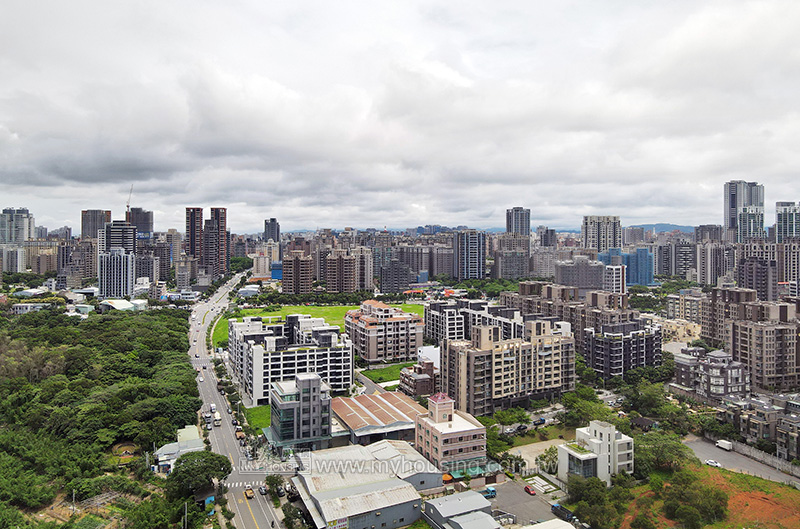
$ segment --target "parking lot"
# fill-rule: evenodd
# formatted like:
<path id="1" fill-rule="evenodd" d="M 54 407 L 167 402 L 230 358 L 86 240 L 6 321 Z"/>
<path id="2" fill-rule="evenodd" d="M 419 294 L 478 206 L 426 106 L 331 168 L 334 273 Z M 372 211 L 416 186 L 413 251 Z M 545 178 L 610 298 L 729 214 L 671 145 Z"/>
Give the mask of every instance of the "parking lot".
<path id="1" fill-rule="evenodd" d="M 497 491 L 497 497 L 490 500 L 493 509 L 498 509 L 516 515 L 516 524 L 526 525 L 541 520 L 547 520 L 555 518 L 550 509 L 550 505 L 540 492 L 535 496 L 531 496 L 524 491 L 525 482 L 518 481 L 508 481 L 499 485 L 494 485 Z"/>

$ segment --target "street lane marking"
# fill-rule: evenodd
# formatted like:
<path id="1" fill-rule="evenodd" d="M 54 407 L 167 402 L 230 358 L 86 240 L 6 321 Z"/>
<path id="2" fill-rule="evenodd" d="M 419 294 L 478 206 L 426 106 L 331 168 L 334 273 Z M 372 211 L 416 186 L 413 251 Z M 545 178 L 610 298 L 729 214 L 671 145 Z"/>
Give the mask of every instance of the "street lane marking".
<path id="1" fill-rule="evenodd" d="M 248 509 L 249 510 L 257 529 L 259 529 L 259 526 L 257 522 L 250 504 L 249 500 L 247 503 Z"/>

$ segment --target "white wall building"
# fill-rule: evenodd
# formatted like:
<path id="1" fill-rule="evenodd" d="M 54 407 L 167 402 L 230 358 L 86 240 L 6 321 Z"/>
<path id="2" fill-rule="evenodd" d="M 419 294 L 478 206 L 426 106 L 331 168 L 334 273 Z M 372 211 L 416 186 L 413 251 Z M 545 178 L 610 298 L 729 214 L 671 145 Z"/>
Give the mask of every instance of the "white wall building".
<path id="1" fill-rule="evenodd" d="M 98 260 L 99 298 L 121 298 L 134 295 L 136 261 L 136 256 L 132 253 L 127 253 L 121 248 L 113 248 L 107 253 L 101 253 Z"/>
<path id="2" fill-rule="evenodd" d="M 346 335 L 341 335 L 338 326 L 328 324 L 321 318 L 295 314 L 287 316 L 285 322 L 277 318 L 244 317 L 242 321 L 229 320 L 229 355 L 231 364 L 238 378 L 243 392 L 259 405 L 269 404 L 270 392 L 273 382 L 292 380 L 298 373 L 316 373 L 336 392 L 349 391 L 353 381 L 353 344 Z"/>
<path id="3" fill-rule="evenodd" d="M 571 475 L 578 475 L 586 478 L 596 477 L 611 485 L 611 476 L 617 474 L 623 470 L 630 474 L 634 469 L 634 450 L 632 438 L 617 431 L 612 424 L 602 421 L 591 421 L 588 427 L 576 429 L 576 436 L 575 441 L 558 446 L 558 478 L 566 483 Z"/>

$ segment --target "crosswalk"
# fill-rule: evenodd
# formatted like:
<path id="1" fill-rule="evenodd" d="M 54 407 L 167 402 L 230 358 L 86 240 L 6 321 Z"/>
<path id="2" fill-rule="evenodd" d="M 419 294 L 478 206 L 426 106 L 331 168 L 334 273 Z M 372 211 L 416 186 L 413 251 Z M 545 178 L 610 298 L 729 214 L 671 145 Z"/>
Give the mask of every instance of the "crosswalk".
<path id="1" fill-rule="evenodd" d="M 245 482 L 237 482 L 225 483 L 229 489 L 238 488 L 243 488 L 249 485 L 254 488 L 263 485 L 263 482 L 259 482 L 253 481 L 249 482 L 243 481 Z"/>

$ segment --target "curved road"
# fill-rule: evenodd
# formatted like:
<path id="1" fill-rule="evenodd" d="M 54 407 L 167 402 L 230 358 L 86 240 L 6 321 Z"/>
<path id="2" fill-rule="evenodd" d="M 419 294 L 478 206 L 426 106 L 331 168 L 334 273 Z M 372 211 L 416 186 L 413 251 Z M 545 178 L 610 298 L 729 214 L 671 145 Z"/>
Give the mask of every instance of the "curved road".
<path id="1" fill-rule="evenodd" d="M 215 293 L 210 300 L 198 303 L 193 310 L 195 318 L 191 320 L 189 354 L 193 367 L 201 369 L 197 379 L 201 398 L 203 402 L 202 413 L 208 411 L 212 402 L 223 417 L 222 426 L 213 428 L 209 433 L 209 437 L 213 451 L 228 457 L 231 461 L 233 469 L 226 482 L 229 488 L 227 495 L 228 508 L 236 514 L 232 521 L 234 526 L 241 529 L 266 529 L 281 525 L 268 496 L 262 496 L 256 491 L 263 482 L 267 471 L 258 461 L 248 462 L 244 450 L 235 437 L 235 430 L 231 422 L 233 415 L 227 413 L 228 402 L 217 390 L 217 379 L 213 369 L 212 357 L 206 346 L 206 337 L 214 318 L 228 307 L 228 294 L 241 278 L 240 274 L 235 276 Z M 247 500 L 243 492 L 247 483 L 251 485 L 256 493 L 253 499 Z"/>

